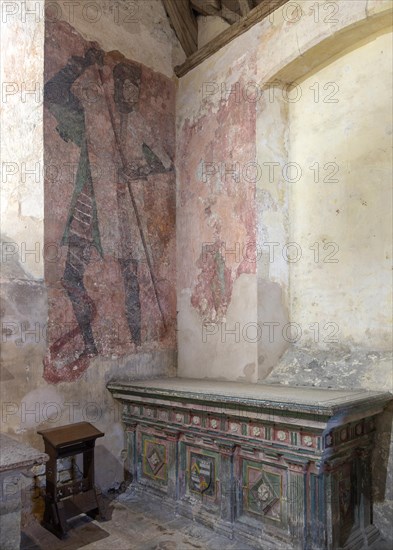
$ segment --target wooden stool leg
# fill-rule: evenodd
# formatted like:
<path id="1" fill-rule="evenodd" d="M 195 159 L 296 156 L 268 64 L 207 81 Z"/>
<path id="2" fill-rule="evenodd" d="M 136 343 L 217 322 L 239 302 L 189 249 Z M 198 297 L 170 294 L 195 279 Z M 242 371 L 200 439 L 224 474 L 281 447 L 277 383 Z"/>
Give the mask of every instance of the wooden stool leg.
<path id="1" fill-rule="evenodd" d="M 83 477 L 88 480 L 89 489 L 94 487 L 94 447 L 91 448 L 83 452 Z"/>
<path id="2" fill-rule="evenodd" d="M 42 525 L 58 537 L 62 539 L 66 537 L 68 532 L 68 527 L 64 507 L 61 502 L 57 503 L 49 498 L 45 498 L 45 510 Z"/>
<path id="3" fill-rule="evenodd" d="M 88 487 L 93 490 L 95 495 L 95 499 L 97 503 L 97 507 L 91 510 L 87 513 L 90 517 L 98 519 L 102 521 L 106 521 L 106 515 L 105 508 L 101 492 L 98 488 L 95 487 L 94 478 L 94 445 L 88 450 L 84 451 L 83 456 L 83 472 L 84 478 L 88 479 Z"/>
<path id="4" fill-rule="evenodd" d="M 55 505 L 57 514 L 59 530 L 60 537 L 62 538 L 66 536 L 67 534 L 68 528 L 66 520 L 65 512 L 63 503 L 61 502 L 60 502 Z"/>
<path id="5" fill-rule="evenodd" d="M 67 534 L 68 530 L 64 508 L 62 504 L 57 502 L 57 455 L 55 451 L 52 447 L 46 445 L 45 452 L 50 456 L 46 469 L 46 486 L 45 509 L 43 521 L 43 525 L 57 536 L 63 539 Z"/>

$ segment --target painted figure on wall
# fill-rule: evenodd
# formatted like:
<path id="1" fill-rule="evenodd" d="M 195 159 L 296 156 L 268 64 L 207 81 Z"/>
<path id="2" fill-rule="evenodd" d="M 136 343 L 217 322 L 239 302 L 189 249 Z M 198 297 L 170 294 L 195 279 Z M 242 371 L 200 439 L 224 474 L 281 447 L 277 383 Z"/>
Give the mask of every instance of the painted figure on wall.
<path id="1" fill-rule="evenodd" d="M 92 326 L 97 309 L 85 286 L 85 275 L 94 250 L 102 257 L 110 255 L 118 262 L 124 288 L 124 311 L 131 339 L 136 349 L 142 344 L 140 273 L 141 262 L 147 267 L 151 287 L 162 324 L 165 330 L 165 315 L 161 303 L 152 258 L 152 252 L 143 218 L 133 187 L 134 182 L 146 181 L 151 176 L 173 172 L 173 162 L 139 110 L 141 79 L 141 66 L 126 59 L 117 52 L 106 53 L 92 45 L 83 56 L 71 56 L 64 67 L 48 80 L 45 87 L 45 105 L 57 121 L 56 130 L 63 141 L 80 149 L 79 161 L 74 180 L 74 188 L 62 242 L 68 249 L 61 283 L 71 302 L 77 326 L 52 344 L 45 366 L 53 374 L 53 365 L 65 344 L 79 335 L 83 337 L 83 349 L 77 350 L 65 366 L 69 370 L 83 371 L 88 367 L 89 359 L 99 353 Z M 98 126 L 105 121 L 105 134 L 88 130 Z M 96 85 L 92 92 L 91 82 Z"/>

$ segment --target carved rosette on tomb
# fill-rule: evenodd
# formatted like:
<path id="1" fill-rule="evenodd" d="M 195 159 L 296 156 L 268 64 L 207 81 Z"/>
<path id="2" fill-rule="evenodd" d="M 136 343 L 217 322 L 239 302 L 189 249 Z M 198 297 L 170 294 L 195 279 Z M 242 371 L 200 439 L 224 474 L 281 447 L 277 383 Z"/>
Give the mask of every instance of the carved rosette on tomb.
<path id="1" fill-rule="evenodd" d="M 281 511 L 283 478 L 281 474 L 272 470 L 268 471 L 259 464 L 250 462 L 246 460 L 243 466 L 245 469 L 243 477 L 245 484 L 245 489 L 243 493 L 245 510 L 252 514 L 258 514 L 276 521 L 281 521 L 282 515 Z"/>
<path id="2" fill-rule="evenodd" d="M 234 534 L 269 550 L 301 548 L 336 549 L 344 547 L 353 550 L 362 548 L 366 539 L 370 544 L 380 536 L 372 523 L 371 453 L 377 417 L 391 399 L 391 395 L 377 392 L 305 389 L 282 387 L 220 384 L 216 394 L 214 382 L 169 379 L 145 382 L 111 383 L 107 388 L 124 404 L 123 421 L 125 425 L 128 478 L 137 490 L 151 492 L 180 513 L 198 520 L 229 536 Z"/>

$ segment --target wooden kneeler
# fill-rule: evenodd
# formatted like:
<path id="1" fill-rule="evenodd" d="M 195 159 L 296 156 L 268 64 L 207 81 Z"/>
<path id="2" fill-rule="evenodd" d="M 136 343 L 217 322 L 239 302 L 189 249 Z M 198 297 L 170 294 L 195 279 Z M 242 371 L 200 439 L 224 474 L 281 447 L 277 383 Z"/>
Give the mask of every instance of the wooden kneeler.
<path id="1" fill-rule="evenodd" d="M 94 451 L 96 439 L 105 435 L 88 422 L 82 422 L 64 426 L 43 430 L 36 432 L 44 437 L 45 451 L 50 457 L 46 465 L 46 486 L 44 519 L 42 525 L 60 538 L 66 537 L 68 529 L 67 520 L 82 513 L 104 521 L 106 517 L 101 491 L 94 486 Z M 57 480 L 58 475 L 57 460 L 72 456 L 83 453 L 83 478 L 60 485 Z"/>

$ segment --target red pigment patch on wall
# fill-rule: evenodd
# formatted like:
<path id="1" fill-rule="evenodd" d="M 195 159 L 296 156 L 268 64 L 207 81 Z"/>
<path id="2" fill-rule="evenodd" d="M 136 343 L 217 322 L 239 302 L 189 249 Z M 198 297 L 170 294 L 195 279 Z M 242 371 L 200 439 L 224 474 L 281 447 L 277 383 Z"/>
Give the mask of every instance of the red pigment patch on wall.
<path id="1" fill-rule="evenodd" d="M 240 94 L 230 94 L 219 102 L 218 109 L 215 113 L 212 107 L 193 122 L 186 118 L 178 134 L 178 145 L 179 217 L 178 229 L 182 232 L 178 242 L 180 288 L 192 288 L 191 304 L 199 313 L 205 322 L 218 322 L 224 318 L 232 297 L 233 284 L 242 273 L 256 274 L 255 250 L 256 246 L 256 221 L 255 202 L 256 184 L 245 172 L 246 163 L 256 162 L 256 103 L 249 101 Z M 239 76 L 238 87 L 243 90 L 255 67 L 255 59 L 251 59 L 248 67 L 236 67 Z M 235 169 L 235 178 L 229 172 Z"/>
<path id="2" fill-rule="evenodd" d="M 231 275 L 231 271 L 225 264 L 225 260 L 221 253 L 222 243 L 218 242 L 205 248 L 196 264 L 200 270 L 191 300 L 192 305 L 197 309 L 201 316 L 206 322 L 211 321 L 218 321 L 224 318 L 229 303 L 231 298 L 233 283 Z"/>
<path id="3" fill-rule="evenodd" d="M 85 41 L 69 24 L 48 22 L 46 26 L 44 128 L 46 177 L 45 182 L 45 277 L 49 296 L 48 348 L 44 363 L 44 378 L 51 383 L 76 380 L 90 366 L 92 358 L 119 356 L 156 350 L 176 348 L 175 191 L 175 174 L 173 162 L 175 151 L 175 85 L 170 79 L 124 57 L 118 52 L 103 52 L 97 44 Z"/>

